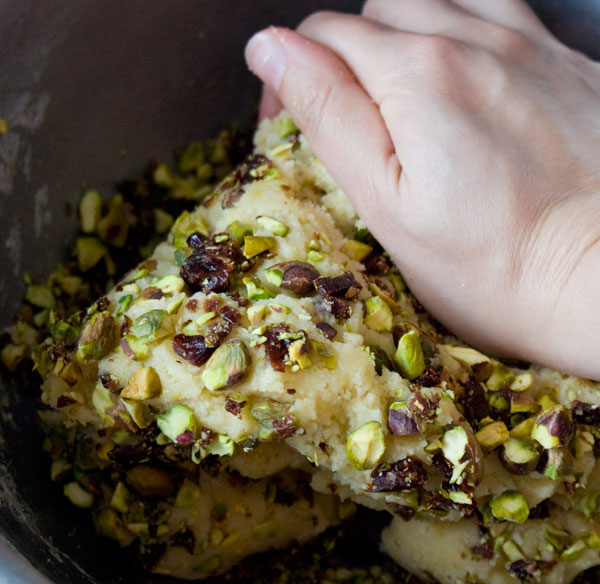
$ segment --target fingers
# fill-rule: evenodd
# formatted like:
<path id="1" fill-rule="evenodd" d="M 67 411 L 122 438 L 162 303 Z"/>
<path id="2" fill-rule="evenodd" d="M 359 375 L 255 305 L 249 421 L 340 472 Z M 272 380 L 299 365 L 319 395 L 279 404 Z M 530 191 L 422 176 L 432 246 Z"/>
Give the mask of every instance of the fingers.
<path id="1" fill-rule="evenodd" d="M 505 27 L 514 29 L 526 34 L 549 35 L 548 31 L 537 17 L 531 8 L 524 2 L 520 0 L 452 0 L 454 4 L 479 17 L 488 21 Z"/>
<path id="2" fill-rule="evenodd" d="M 374 218 L 380 223 L 385 223 L 387 214 L 381 210 L 389 204 L 385 199 L 396 192 L 401 169 L 390 137 L 377 107 L 351 73 L 344 62 L 331 50 L 290 30 L 271 28 L 255 35 L 246 46 L 246 59 L 251 70 L 260 77 L 291 114 L 295 122 L 305 135 L 319 159 L 323 162 L 341 188 L 349 195 L 358 211 L 367 221 Z"/>
<path id="3" fill-rule="evenodd" d="M 259 107 L 258 118 L 259 122 L 266 118 L 267 119 L 272 119 L 284 108 L 276 93 L 267 85 L 263 85 L 261 98 Z"/>
<path id="4" fill-rule="evenodd" d="M 377 22 L 402 30 L 422 34 L 437 34 L 448 33 L 459 26 L 467 26 L 471 20 L 471 26 L 476 19 L 457 5 L 448 0 L 367 0 L 363 7 L 362 15 Z"/>

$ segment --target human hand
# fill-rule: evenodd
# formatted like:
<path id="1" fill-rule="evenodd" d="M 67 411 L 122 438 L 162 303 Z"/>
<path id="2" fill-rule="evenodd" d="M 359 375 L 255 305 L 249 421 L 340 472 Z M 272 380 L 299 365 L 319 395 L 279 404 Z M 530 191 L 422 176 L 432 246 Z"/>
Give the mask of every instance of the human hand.
<path id="1" fill-rule="evenodd" d="M 599 359 L 600 315 L 595 305 L 600 283 L 600 66 L 559 43 L 520 0 L 367 0 L 361 16 L 324 12 L 311 15 L 296 32 L 274 27 L 253 36 L 245 53 L 250 67 L 267 85 L 261 113 L 271 115 L 283 104 L 370 229 L 395 260 L 412 291 L 434 316 L 464 339 L 489 352 L 538 362 L 580 375 L 600 379 Z"/>

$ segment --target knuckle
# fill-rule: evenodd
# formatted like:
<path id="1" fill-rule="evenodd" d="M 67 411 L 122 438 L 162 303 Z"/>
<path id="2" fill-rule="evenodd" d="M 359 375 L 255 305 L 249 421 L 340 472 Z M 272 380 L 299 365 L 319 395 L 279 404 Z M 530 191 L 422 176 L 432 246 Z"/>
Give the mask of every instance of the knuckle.
<path id="1" fill-rule="evenodd" d="M 322 10 L 323 11 L 318 11 L 311 14 L 307 17 L 303 19 L 297 29 L 298 32 L 302 34 L 308 34 L 316 29 L 319 29 L 327 23 L 331 21 L 336 15 L 336 13 L 332 11 Z"/>

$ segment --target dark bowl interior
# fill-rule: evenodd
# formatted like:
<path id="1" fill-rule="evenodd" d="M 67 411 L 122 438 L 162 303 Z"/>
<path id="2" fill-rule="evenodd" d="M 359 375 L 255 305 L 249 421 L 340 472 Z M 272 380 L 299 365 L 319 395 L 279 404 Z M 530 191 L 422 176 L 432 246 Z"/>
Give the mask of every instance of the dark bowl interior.
<path id="1" fill-rule="evenodd" d="M 139 173 L 150 158 L 169 159 L 173 149 L 194 138 L 211 136 L 232 121 L 249 121 L 259 96 L 259 85 L 246 68 L 242 57 L 245 41 L 253 32 L 269 24 L 296 25 L 302 17 L 319 8 L 359 11 L 361 0 L 306 0 L 302 2 L 209 0 L 131 0 L 127 2 L 70 0 L 64 2 L 0 0 L 0 117 L 8 121 L 8 132 L 0 138 L 0 219 L 5 250 L 0 259 L 1 326 L 8 325 L 24 291 L 21 274 L 28 271 L 43 279 L 63 256 L 75 232 L 77 218 L 65 212 L 65 204 L 74 206 L 83 188 L 92 185 L 108 196 L 116 180 Z M 48 478 L 48 460 L 41 450 L 41 432 L 35 419 L 39 393 L 34 377 L 17 378 L 3 374 L 0 389 L 0 583 L 23 584 L 56 582 L 61 584 L 169 581 L 139 574 L 121 560 L 112 544 L 94 537 L 87 515 L 72 507 Z M 596 0 L 532 0 L 532 4 L 551 29 L 567 43 L 595 57 L 600 57 L 600 2 Z"/>

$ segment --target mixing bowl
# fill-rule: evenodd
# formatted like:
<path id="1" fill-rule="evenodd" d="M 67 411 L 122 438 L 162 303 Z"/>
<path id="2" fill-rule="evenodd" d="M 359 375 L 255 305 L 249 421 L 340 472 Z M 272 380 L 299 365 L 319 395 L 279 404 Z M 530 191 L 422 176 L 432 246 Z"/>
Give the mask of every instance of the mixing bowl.
<path id="1" fill-rule="evenodd" d="M 7 120 L 7 132 L 0 136 L 0 220 L 3 251 L 0 257 L 0 326 L 8 325 L 24 291 L 21 274 L 28 271 L 44 279 L 63 255 L 76 230 L 77 218 L 71 211 L 85 186 L 92 185 L 108 196 L 115 180 L 140 172 L 150 158 L 168 159 L 173 149 L 194 138 L 210 136 L 233 120 L 249 121 L 259 96 L 259 84 L 246 69 L 243 59 L 243 45 L 252 32 L 272 23 L 293 26 L 314 9 L 359 10 L 360 0 L 305 0 L 301 2 L 218 0 L 131 0 L 116 2 L 109 0 L 0 0 L 0 118 Z M 58 487 L 49 481 L 48 459 L 41 450 L 42 435 L 35 418 L 39 392 L 34 377 L 19 379 L 2 372 L 0 391 L 0 584 L 66 584 L 167 581 L 141 574 L 120 559 L 111 543 L 95 538 L 87 516 L 70 505 Z M 596 0 L 537 0 L 531 4 L 560 38 L 596 58 L 600 57 L 600 2 Z"/>

